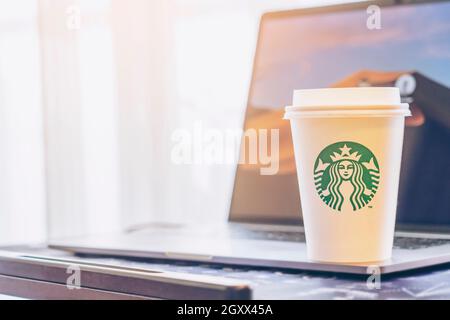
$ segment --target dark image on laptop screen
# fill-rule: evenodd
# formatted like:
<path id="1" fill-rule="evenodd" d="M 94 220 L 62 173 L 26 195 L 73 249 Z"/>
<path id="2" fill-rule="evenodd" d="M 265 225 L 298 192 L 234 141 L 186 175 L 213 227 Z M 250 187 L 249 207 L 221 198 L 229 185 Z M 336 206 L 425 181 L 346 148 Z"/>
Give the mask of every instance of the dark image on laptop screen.
<path id="1" fill-rule="evenodd" d="M 450 225 L 450 12 L 450 2 L 436 2 L 421 4 L 381 7 L 381 29 L 367 29 L 367 5 L 356 9 L 306 13 L 302 11 L 268 14 L 262 18 L 246 117 L 245 128 L 280 128 L 280 159 L 278 175 L 260 175 L 259 165 L 240 165 L 237 171 L 230 220 L 270 222 L 301 222 L 300 204 L 289 122 L 282 119 L 285 107 L 291 103 L 293 89 L 331 87 L 378 86 L 400 86 L 403 79 L 413 77 L 414 86 L 402 89 L 404 100 L 410 103 L 413 116 L 407 119 L 397 215 L 401 224 Z"/>

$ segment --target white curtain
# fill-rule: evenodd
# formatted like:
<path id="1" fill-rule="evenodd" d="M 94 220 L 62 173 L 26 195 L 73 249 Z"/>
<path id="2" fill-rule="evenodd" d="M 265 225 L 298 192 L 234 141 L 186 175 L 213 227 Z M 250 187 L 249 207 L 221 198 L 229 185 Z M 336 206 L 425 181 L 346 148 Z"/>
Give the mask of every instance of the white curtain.
<path id="1" fill-rule="evenodd" d="M 39 5 L 39 19 L 42 53 L 45 137 L 46 147 L 48 232 L 50 237 L 61 237 L 113 230 L 119 228 L 119 193 L 117 124 L 116 75 L 112 34 L 110 23 L 110 1 L 40 0 Z"/>
<path id="2" fill-rule="evenodd" d="M 0 243 L 44 241 L 49 238 L 113 231 L 153 221 L 184 222 L 225 220 L 229 206 L 234 175 L 234 165 L 177 165 L 171 162 L 172 133 L 181 127 L 192 131 L 195 125 L 221 130 L 238 128 L 242 125 L 256 39 L 259 16 L 263 11 L 331 3 L 339 1 L 273 0 L 43 0 L 0 0 Z"/>
<path id="3" fill-rule="evenodd" d="M 1 0 L 0 5 L 0 243 L 8 244 L 12 243 L 41 241 L 45 240 L 46 232 L 44 165 L 44 148 L 43 131 L 41 74 L 39 44 L 39 34 L 36 25 L 37 7 L 35 2 L 24 0 L 13 1 Z"/>

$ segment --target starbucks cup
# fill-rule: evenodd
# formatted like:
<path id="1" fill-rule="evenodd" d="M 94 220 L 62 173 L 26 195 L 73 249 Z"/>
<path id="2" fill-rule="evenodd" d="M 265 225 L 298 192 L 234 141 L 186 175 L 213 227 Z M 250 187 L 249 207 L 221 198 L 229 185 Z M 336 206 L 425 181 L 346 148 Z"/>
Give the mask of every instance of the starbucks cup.
<path id="1" fill-rule="evenodd" d="M 409 106 L 401 102 L 398 88 L 378 88 L 340 88 L 301 90 L 294 91 L 293 106 L 286 107 L 285 118 L 290 120 L 297 169 L 306 239 L 308 258 L 315 261 L 335 263 L 367 263 L 384 261 L 391 258 L 394 233 L 405 117 L 410 115 Z"/>

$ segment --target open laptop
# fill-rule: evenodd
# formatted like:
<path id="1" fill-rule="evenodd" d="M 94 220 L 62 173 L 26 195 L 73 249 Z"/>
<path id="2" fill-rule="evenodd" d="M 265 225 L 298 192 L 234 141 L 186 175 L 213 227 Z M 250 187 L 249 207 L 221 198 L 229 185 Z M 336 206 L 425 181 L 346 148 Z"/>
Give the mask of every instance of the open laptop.
<path id="1" fill-rule="evenodd" d="M 450 36 L 450 1 L 425 2 L 421 1 L 389 2 L 374 3 L 382 7 L 377 13 L 377 7 L 366 10 L 372 2 L 367 2 L 308 9 L 266 13 L 261 19 L 245 121 L 245 129 L 276 128 L 280 130 L 280 159 L 278 173 L 274 175 L 260 175 L 261 164 L 240 164 L 237 168 L 228 224 L 224 225 L 175 226 L 154 224 L 118 235 L 85 237 L 52 241 L 49 246 L 79 253 L 139 257 L 145 257 L 244 265 L 363 274 L 368 273 L 368 264 L 330 264 L 308 261 L 301 217 L 301 206 L 288 122 L 281 120 L 284 106 L 289 105 L 294 89 L 357 86 L 399 86 L 405 101 L 410 103 L 413 115 L 407 122 L 399 195 L 396 234 L 392 259 L 378 265 L 382 273 L 390 273 L 450 262 Z M 367 19 L 374 14 L 379 14 L 379 21 Z"/>

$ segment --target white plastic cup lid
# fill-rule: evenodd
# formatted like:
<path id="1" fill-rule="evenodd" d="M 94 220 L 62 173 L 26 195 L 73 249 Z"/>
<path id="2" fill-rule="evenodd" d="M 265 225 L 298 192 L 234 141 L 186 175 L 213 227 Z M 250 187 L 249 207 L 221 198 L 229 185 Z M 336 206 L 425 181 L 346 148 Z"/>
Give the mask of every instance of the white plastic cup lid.
<path id="1" fill-rule="evenodd" d="M 410 116 L 409 104 L 401 103 L 400 92 L 398 88 L 394 87 L 359 87 L 355 88 L 332 88 L 316 89 L 294 90 L 293 105 L 286 107 L 286 111 L 285 118 L 308 116 L 352 116 Z"/>
<path id="2" fill-rule="evenodd" d="M 297 107 L 326 106 L 342 106 L 344 107 L 354 105 L 368 106 L 372 105 L 396 105 L 401 104 L 400 93 L 399 89 L 395 87 L 356 87 L 354 88 L 329 88 L 317 89 L 295 90 L 293 97 L 293 102 L 292 106 Z"/>

